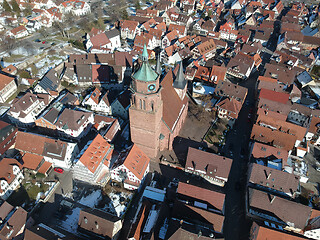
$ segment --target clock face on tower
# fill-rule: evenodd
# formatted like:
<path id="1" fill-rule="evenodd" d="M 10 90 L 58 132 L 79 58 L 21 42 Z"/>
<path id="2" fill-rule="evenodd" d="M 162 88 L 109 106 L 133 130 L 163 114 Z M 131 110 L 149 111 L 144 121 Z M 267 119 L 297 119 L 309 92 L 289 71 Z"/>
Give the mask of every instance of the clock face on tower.
<path id="1" fill-rule="evenodd" d="M 148 87 L 148 91 L 152 92 L 153 91 L 155 90 L 156 86 L 155 84 L 149 84 Z"/>

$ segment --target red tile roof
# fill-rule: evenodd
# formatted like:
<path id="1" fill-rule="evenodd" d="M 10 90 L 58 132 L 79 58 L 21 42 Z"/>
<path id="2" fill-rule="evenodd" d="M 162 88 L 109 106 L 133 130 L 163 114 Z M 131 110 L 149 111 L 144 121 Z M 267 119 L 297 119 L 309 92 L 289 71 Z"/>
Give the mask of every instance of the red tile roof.
<path id="1" fill-rule="evenodd" d="M 108 168 L 110 165 L 110 161 L 113 153 L 113 149 L 109 143 L 99 134 L 98 134 L 91 143 L 80 158 L 79 161 L 93 173 L 97 170 L 98 167 L 101 162 L 105 157 L 104 163 Z"/>
<path id="2" fill-rule="evenodd" d="M 39 165 L 43 159 L 43 157 L 41 156 L 30 153 L 25 153 L 22 158 L 23 162 L 23 168 L 32 169 L 32 170 L 36 170 Z"/>
<path id="3" fill-rule="evenodd" d="M 45 161 L 38 170 L 38 172 L 43 174 L 47 174 L 49 169 L 51 168 L 53 164 L 49 162 Z"/>
<path id="4" fill-rule="evenodd" d="M 268 145 L 262 143 L 256 142 L 255 141 L 253 147 L 252 152 L 252 156 L 255 158 L 267 158 L 265 157 L 273 156 L 279 159 L 281 159 L 285 162 L 287 161 L 288 155 L 288 151 Z"/>
<path id="5" fill-rule="evenodd" d="M 15 175 L 13 173 L 13 167 L 14 165 L 18 166 L 20 170 L 22 170 L 22 166 L 21 165 L 16 159 L 8 158 L 3 158 L 0 162 L 0 179 L 5 179 L 8 183 L 9 184 L 15 179 Z M 4 190 L 2 189 L 1 189 L 2 191 Z"/>
<path id="6" fill-rule="evenodd" d="M 14 81 L 14 78 L 12 77 L 10 77 L 6 75 L 0 73 L 0 90 L 4 89 L 5 87 L 13 81 Z"/>
<path id="7" fill-rule="evenodd" d="M 180 182 L 178 186 L 177 193 L 186 196 L 190 197 L 194 199 L 198 199 L 207 203 L 211 205 L 221 211 L 223 211 L 224 204 L 225 198 L 225 194 L 224 194 L 199 187 L 189 184 L 181 182 Z"/>
<path id="8" fill-rule="evenodd" d="M 224 81 L 226 75 L 227 69 L 226 67 L 213 65 L 212 67 L 210 79 L 212 81 L 216 84 L 220 81 Z"/>
<path id="9" fill-rule="evenodd" d="M 291 95 L 286 93 L 280 92 L 275 92 L 275 91 L 262 88 L 260 91 L 259 98 L 262 98 L 278 102 L 285 104 L 288 102 L 290 96 Z"/>
<path id="10" fill-rule="evenodd" d="M 145 153 L 140 150 L 136 144 L 134 144 L 130 150 L 123 163 L 124 166 L 130 170 L 138 179 L 142 180 L 147 169 L 149 165 L 150 159 Z"/>

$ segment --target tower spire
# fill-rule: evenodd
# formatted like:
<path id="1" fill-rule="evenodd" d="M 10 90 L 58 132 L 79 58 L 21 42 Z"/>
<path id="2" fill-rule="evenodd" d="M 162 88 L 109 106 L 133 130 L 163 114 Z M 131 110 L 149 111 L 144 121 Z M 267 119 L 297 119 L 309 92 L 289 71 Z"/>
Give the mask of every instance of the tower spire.
<path id="1" fill-rule="evenodd" d="M 145 62 L 148 61 L 148 54 L 147 49 L 145 44 L 144 43 L 143 51 L 141 56 L 141 60 Z"/>
<path id="2" fill-rule="evenodd" d="M 184 88 L 186 84 L 186 80 L 184 76 L 183 70 L 183 66 L 181 61 L 180 60 L 179 67 L 178 72 L 177 72 L 175 80 L 173 84 L 173 85 L 175 88 L 184 89 Z"/>

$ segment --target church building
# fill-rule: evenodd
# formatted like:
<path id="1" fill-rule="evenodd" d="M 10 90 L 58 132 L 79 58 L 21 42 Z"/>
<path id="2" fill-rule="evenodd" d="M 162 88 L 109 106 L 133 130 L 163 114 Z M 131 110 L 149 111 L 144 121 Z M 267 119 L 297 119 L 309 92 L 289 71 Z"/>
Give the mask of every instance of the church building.
<path id="1" fill-rule="evenodd" d="M 141 58 L 142 63 L 138 70 L 132 76 L 132 89 L 131 106 L 129 111 L 131 138 L 132 142 L 136 144 L 141 150 L 151 158 L 155 158 L 159 151 L 168 149 L 171 150 L 173 141 L 178 134 L 186 118 L 188 109 L 187 82 L 184 76 L 182 63 L 179 64 L 174 71 L 170 69 L 161 80 L 161 68 L 159 58 L 157 62 L 156 71 L 152 69 L 148 61 L 148 54 L 145 45 Z"/>

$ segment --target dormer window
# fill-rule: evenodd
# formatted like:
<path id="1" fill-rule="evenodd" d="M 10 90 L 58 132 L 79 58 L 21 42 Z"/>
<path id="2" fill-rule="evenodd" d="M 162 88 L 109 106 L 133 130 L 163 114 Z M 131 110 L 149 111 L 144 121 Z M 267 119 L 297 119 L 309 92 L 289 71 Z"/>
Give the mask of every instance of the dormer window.
<path id="1" fill-rule="evenodd" d="M 88 220 L 85 216 L 84 219 L 85 224 L 89 223 L 88 222 Z"/>

